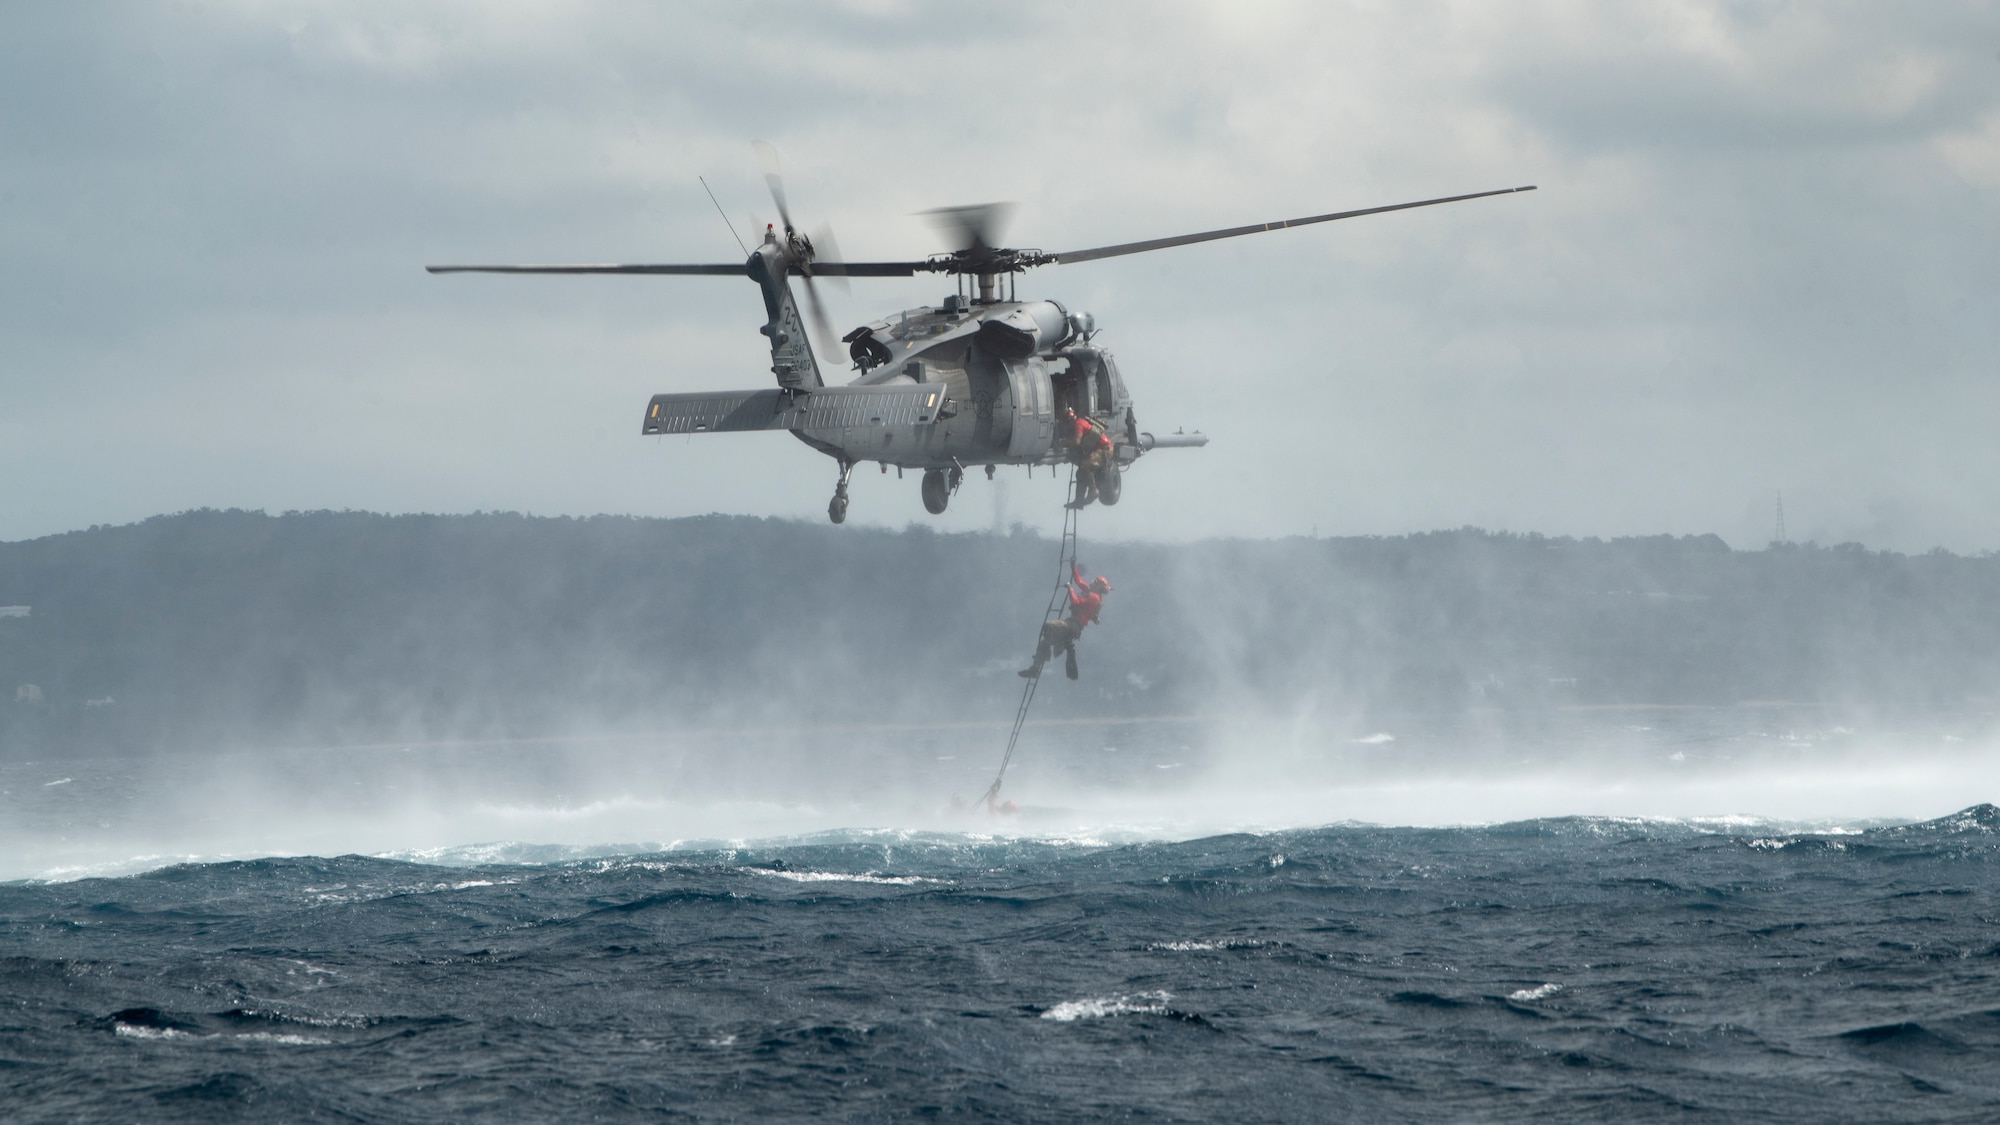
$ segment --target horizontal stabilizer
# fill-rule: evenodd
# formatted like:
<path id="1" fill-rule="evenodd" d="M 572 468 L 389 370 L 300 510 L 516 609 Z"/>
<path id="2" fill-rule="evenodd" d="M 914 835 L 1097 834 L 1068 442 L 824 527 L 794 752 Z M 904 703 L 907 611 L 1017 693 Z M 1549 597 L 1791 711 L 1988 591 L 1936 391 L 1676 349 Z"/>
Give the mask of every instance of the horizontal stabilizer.
<path id="1" fill-rule="evenodd" d="M 779 389 L 654 395 L 648 404 L 642 432 L 649 435 L 758 430 L 821 430 L 929 423 L 936 421 L 946 399 L 944 383 L 825 387 L 794 394 Z"/>

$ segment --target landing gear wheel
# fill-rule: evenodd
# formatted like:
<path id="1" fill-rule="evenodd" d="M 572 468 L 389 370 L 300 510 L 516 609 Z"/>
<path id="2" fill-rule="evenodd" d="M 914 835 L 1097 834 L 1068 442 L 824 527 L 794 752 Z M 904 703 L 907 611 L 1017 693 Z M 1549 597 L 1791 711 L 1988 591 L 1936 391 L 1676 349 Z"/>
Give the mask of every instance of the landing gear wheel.
<path id="1" fill-rule="evenodd" d="M 1122 473 L 1119 467 L 1113 464 L 1097 472 L 1097 499 L 1100 504 L 1107 506 L 1117 505 L 1122 493 Z"/>
<path id="2" fill-rule="evenodd" d="M 837 524 L 843 523 L 847 512 L 848 502 L 844 496 L 837 496 L 829 503 L 828 514 L 832 523 Z"/>
<path id="3" fill-rule="evenodd" d="M 949 503 L 951 487 L 943 470 L 936 469 L 925 470 L 921 485 L 921 490 L 924 506 L 929 513 L 935 515 L 944 514 Z"/>

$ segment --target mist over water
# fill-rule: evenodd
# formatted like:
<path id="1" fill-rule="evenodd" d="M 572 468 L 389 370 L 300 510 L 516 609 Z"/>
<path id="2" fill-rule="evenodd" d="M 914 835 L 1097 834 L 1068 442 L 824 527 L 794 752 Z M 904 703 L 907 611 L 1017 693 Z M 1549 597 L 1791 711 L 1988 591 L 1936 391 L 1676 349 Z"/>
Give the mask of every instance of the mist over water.
<path id="1" fill-rule="evenodd" d="M 1118 843 L 1298 829 L 1338 823 L 1433 827 L 1577 816 L 1669 819 L 1717 830 L 1846 828 L 1929 819 L 2000 793 L 2000 764 L 1990 720 L 1975 716 L 1878 730 L 1830 726 L 1814 710 L 1676 708 L 1554 713 L 1525 722 L 1502 714 L 1406 719 L 1392 729 L 1191 719 L 1039 722 L 1027 726 L 1002 794 L 1016 809 L 996 814 L 975 803 L 998 764 L 1007 730 L 996 723 L 959 723 L 422 743 L 0 763 L 0 879 L 65 879 L 145 870 L 167 864 L 276 855 L 390 855 L 439 862 L 532 862 L 794 839 L 842 830 L 965 834 Z"/>

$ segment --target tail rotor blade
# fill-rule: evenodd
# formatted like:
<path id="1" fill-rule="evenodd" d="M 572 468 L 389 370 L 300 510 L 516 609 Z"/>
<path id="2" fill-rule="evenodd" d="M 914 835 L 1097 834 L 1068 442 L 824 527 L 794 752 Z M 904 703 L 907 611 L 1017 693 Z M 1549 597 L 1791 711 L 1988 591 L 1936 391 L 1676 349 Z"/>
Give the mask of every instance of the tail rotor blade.
<path id="1" fill-rule="evenodd" d="M 793 231 L 793 226 L 783 185 L 780 160 L 776 149 L 768 142 L 760 140 L 753 144 L 770 191 L 786 231 Z"/>
<path id="2" fill-rule="evenodd" d="M 823 359 L 840 355 L 840 340 L 835 332 L 815 286 L 813 277 L 809 274 L 803 276 L 808 308 L 813 324 L 815 340 Z"/>
<path id="3" fill-rule="evenodd" d="M 822 268 L 830 264 L 838 266 L 843 260 L 834 232 L 830 225 L 822 225 L 814 239 L 815 253 L 814 271 L 831 278 L 832 283 L 844 294 L 850 293 L 851 289 L 845 273 L 824 273 Z"/>

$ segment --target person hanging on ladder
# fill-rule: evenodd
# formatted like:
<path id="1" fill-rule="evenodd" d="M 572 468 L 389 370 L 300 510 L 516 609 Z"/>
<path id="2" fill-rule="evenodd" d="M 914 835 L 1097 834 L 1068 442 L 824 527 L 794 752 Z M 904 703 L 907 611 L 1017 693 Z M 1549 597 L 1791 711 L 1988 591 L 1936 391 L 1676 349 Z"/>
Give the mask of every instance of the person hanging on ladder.
<path id="1" fill-rule="evenodd" d="M 1073 681 L 1078 678 L 1075 644 L 1086 626 L 1097 621 L 1104 595 L 1110 593 L 1111 585 L 1102 574 L 1086 583 L 1077 565 L 1072 560 L 1072 579 L 1067 590 L 1069 604 L 1068 617 L 1051 618 L 1045 622 L 1039 637 L 1035 656 L 1031 666 L 1018 672 L 1021 677 L 1033 679 L 1038 677 L 1048 659 L 1057 650 L 1064 651 L 1066 676 Z"/>
<path id="2" fill-rule="evenodd" d="M 1110 467 L 1114 444 L 1103 427 L 1088 417 L 1078 415 L 1066 407 L 1064 412 L 1073 461 L 1076 466 L 1076 496 L 1067 506 L 1074 509 L 1081 509 L 1097 499 L 1099 475 Z"/>

